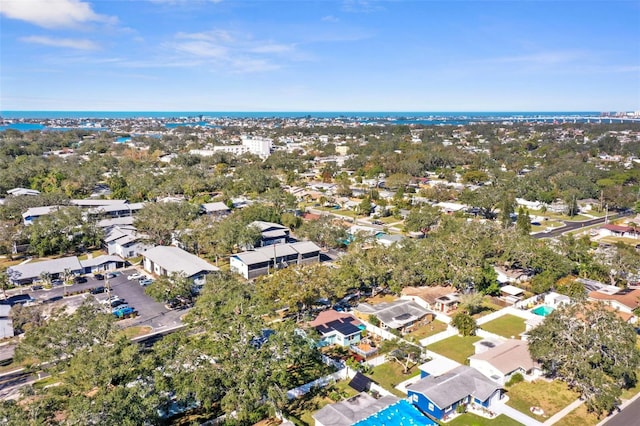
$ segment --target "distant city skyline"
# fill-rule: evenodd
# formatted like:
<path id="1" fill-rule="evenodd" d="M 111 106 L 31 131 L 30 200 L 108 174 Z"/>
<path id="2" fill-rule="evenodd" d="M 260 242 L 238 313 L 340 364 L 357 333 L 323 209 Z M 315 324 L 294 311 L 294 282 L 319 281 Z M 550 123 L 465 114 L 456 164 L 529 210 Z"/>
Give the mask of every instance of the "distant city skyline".
<path id="1" fill-rule="evenodd" d="M 316 1 L 176 0 L 94 1 L 85 0 L 0 0 L 0 110 L 143 111 L 602 111 L 640 111 L 640 2 L 632 0 L 592 1 L 430 1 L 320 0 Z"/>

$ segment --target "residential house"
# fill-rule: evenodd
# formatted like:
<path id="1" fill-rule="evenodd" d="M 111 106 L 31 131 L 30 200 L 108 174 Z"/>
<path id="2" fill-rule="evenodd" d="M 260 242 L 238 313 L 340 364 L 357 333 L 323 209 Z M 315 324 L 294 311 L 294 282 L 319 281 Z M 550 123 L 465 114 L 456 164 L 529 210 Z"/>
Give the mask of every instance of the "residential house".
<path id="1" fill-rule="evenodd" d="M 501 299 L 509 303 L 514 304 L 523 299 L 525 293 L 524 290 L 512 285 L 508 284 L 500 287 Z"/>
<path id="2" fill-rule="evenodd" d="M 532 278 L 532 274 L 524 269 L 516 268 L 507 268 L 498 266 L 494 266 L 494 269 L 497 274 L 497 281 L 502 284 L 513 283 L 520 283 L 528 281 Z"/>
<path id="3" fill-rule="evenodd" d="M 409 286 L 402 289 L 401 295 L 401 299 L 408 300 L 412 300 L 424 308 L 435 311 L 449 312 L 457 307 L 457 302 L 455 303 L 444 304 L 441 298 L 446 297 L 449 301 L 458 300 L 458 293 L 450 286 L 431 286 L 413 287 Z"/>
<path id="4" fill-rule="evenodd" d="M 11 305 L 0 304 L 0 340 L 7 338 L 10 338 L 14 336 L 14 331 L 12 323 L 12 318 L 10 317 Z"/>
<path id="5" fill-rule="evenodd" d="M 19 285 L 30 284 L 34 281 L 39 280 L 44 273 L 48 273 L 52 279 L 58 278 L 66 271 L 73 274 L 82 274 L 84 269 L 80 262 L 76 256 L 68 257 L 36 262 L 30 262 L 12 266 L 7 269 L 7 274 L 11 282 L 15 285 Z"/>
<path id="6" fill-rule="evenodd" d="M 115 226 L 108 230 L 103 240 L 103 245 L 108 254 L 114 254 L 126 259 L 127 258 L 135 257 L 140 255 L 145 251 L 152 247 L 152 246 L 143 242 L 140 234 L 138 234 L 133 226 Z"/>
<path id="7" fill-rule="evenodd" d="M 399 244 L 403 241 L 405 237 L 401 235 L 397 234 L 392 235 L 384 233 L 378 233 L 376 236 L 376 242 L 381 245 L 385 247 L 389 247 L 394 244 Z"/>
<path id="8" fill-rule="evenodd" d="M 462 365 L 439 376 L 428 376 L 407 387 L 409 400 L 423 412 L 438 420 L 442 420 L 456 411 L 458 405 L 475 404 L 489 409 L 494 403 L 500 400 L 502 393 L 502 387 L 489 379 L 473 368 Z"/>
<path id="9" fill-rule="evenodd" d="M 57 211 L 62 207 L 55 204 L 55 206 L 50 206 L 32 207 L 28 209 L 22 214 L 23 220 L 24 225 L 30 225 L 34 223 L 38 219 L 43 216 L 45 216 Z"/>
<path id="10" fill-rule="evenodd" d="M 511 339 L 495 347 L 469 357 L 470 367 L 474 368 L 484 375 L 500 385 L 504 385 L 507 382 L 516 374 L 520 374 L 528 381 L 534 380 L 542 375 L 542 370 L 540 365 L 533 360 L 529 352 L 527 341 Z"/>
<path id="11" fill-rule="evenodd" d="M 276 223 L 261 221 L 254 221 L 248 226 L 253 226 L 259 229 L 261 233 L 261 239 L 259 245 L 261 247 L 276 244 L 286 244 L 289 240 L 290 230 L 285 226 Z"/>
<path id="12" fill-rule="evenodd" d="M 40 191 L 24 188 L 14 188 L 6 191 L 8 195 L 15 196 L 33 196 L 40 195 Z"/>
<path id="13" fill-rule="evenodd" d="M 357 345 L 361 339 L 362 331 L 366 329 L 363 323 L 351 315 L 338 312 L 332 309 L 321 312 L 309 325 L 315 328 L 322 337 L 318 346 L 326 346 L 335 344 L 346 347 L 353 345 Z"/>
<path id="14" fill-rule="evenodd" d="M 601 225 L 599 233 L 602 236 L 627 237 L 625 238 L 640 238 L 640 228 L 636 228 L 628 226 L 622 225 L 606 224 L 602 226 Z"/>
<path id="15" fill-rule="evenodd" d="M 445 357 L 436 357 L 431 360 L 424 363 L 418 367 L 420 371 L 420 378 L 423 378 L 431 376 L 436 377 L 440 376 L 454 369 L 461 365 L 457 362 Z"/>
<path id="16" fill-rule="evenodd" d="M 317 263 L 320 261 L 320 248 L 315 243 L 308 241 L 301 241 L 296 243 L 286 244 L 275 244 L 240 253 L 234 254 L 230 256 L 230 269 L 248 279 L 252 279 L 262 275 L 268 274 L 271 270 L 283 268 L 291 265 Z"/>
<path id="17" fill-rule="evenodd" d="M 210 203 L 206 203 L 201 206 L 203 212 L 207 215 L 216 217 L 221 218 L 226 217 L 231 211 L 229 207 L 225 203 L 221 202 L 214 202 Z"/>
<path id="18" fill-rule="evenodd" d="M 367 393 L 363 392 L 359 394 L 343 401 L 325 406 L 312 415 L 316 426 L 350 426 L 359 422 L 399 401 L 399 398 L 390 395 L 377 399 Z"/>
<path id="19" fill-rule="evenodd" d="M 399 299 L 392 302 L 385 302 L 374 305 L 366 303 L 361 303 L 354 309 L 358 314 L 367 318 L 372 315 L 379 320 L 381 328 L 389 330 L 395 330 L 403 334 L 405 334 L 420 326 L 431 322 L 435 317 L 434 313 L 424 308 L 418 304 L 412 301 Z"/>
<path id="20" fill-rule="evenodd" d="M 459 293 L 454 292 L 437 298 L 435 301 L 435 310 L 441 312 L 445 313 L 449 313 L 457 309 L 460 303 L 459 297 Z"/>
<path id="21" fill-rule="evenodd" d="M 207 273 L 219 271 L 217 267 L 212 265 L 199 257 L 177 247 L 171 246 L 157 246 L 142 253 L 144 269 L 149 272 L 161 276 L 169 276 L 174 273 L 181 274 L 196 281 L 201 280 Z"/>
<path id="22" fill-rule="evenodd" d="M 603 302 L 622 312 L 629 313 L 633 313 L 634 310 L 640 307 L 640 289 L 634 289 L 626 288 L 624 289 L 612 286 L 608 286 L 612 288 L 605 288 L 595 291 L 588 292 L 588 300 Z"/>

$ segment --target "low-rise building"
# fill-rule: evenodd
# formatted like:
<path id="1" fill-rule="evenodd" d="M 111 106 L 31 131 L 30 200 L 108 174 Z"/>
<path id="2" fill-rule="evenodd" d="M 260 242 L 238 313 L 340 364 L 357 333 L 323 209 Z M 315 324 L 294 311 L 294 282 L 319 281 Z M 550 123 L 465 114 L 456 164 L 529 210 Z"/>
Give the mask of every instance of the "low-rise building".
<path id="1" fill-rule="evenodd" d="M 400 299 L 392 302 L 385 302 L 374 305 L 366 303 L 361 303 L 355 308 L 355 312 L 359 315 L 367 317 L 373 315 L 379 320 L 381 329 L 395 330 L 403 334 L 407 333 L 420 326 L 431 322 L 435 317 L 434 313 L 424 308 L 411 300 L 404 300 Z"/>
<path id="2" fill-rule="evenodd" d="M 182 274 L 186 277 L 195 281 L 200 279 L 209 273 L 219 271 L 219 268 L 213 265 L 197 256 L 177 247 L 171 246 L 157 246 L 142 253 L 144 269 L 148 272 L 161 276 L 169 276 L 173 274 Z"/>
<path id="3" fill-rule="evenodd" d="M 230 258 L 230 269 L 248 279 L 252 279 L 269 273 L 273 270 L 280 269 L 292 265 L 316 263 L 320 261 L 320 248 L 315 243 L 308 241 L 302 241 L 297 243 L 285 244 L 275 244 L 231 255 Z"/>
<path id="4" fill-rule="evenodd" d="M 499 384 L 503 385 L 508 381 L 516 374 L 521 374 L 526 380 L 530 381 L 540 377 L 542 374 L 541 366 L 533 360 L 529 352 L 527 341 L 511 339 L 485 351 L 474 355 L 469 358 L 470 366 L 474 368 L 487 377 Z"/>
<path id="5" fill-rule="evenodd" d="M 15 285 L 21 285 L 30 284 L 34 281 L 39 280 L 45 274 L 49 274 L 50 278 L 54 279 L 58 278 L 66 272 L 73 274 L 82 274 L 85 270 L 76 256 L 67 257 L 49 260 L 24 263 L 18 265 L 12 266 L 7 269 L 7 274 L 11 282 Z"/>
<path id="6" fill-rule="evenodd" d="M 351 315 L 338 312 L 332 309 L 321 312 L 309 325 L 315 328 L 321 336 L 319 346 L 326 346 L 335 344 L 346 347 L 358 344 L 361 339 L 362 331 L 366 329 L 363 323 Z"/>
<path id="7" fill-rule="evenodd" d="M 456 412 L 456 408 L 460 405 L 475 404 L 488 409 L 502 397 L 502 387 L 489 379 L 473 368 L 462 365 L 439 376 L 428 376 L 407 387 L 408 396 L 412 403 L 418 407 L 421 411 L 439 420 L 444 418 Z"/>

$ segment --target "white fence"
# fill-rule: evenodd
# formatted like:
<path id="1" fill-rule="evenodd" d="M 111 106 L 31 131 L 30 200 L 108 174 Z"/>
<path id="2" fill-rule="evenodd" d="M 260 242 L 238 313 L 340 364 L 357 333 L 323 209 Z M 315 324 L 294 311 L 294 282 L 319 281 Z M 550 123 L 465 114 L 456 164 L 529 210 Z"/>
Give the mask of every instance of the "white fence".
<path id="1" fill-rule="evenodd" d="M 458 330 L 454 327 L 450 326 L 444 331 L 436 334 L 425 338 L 419 341 L 422 346 L 427 346 L 458 334 Z"/>
<path id="2" fill-rule="evenodd" d="M 287 396 L 290 400 L 301 396 L 307 393 L 313 389 L 313 388 L 324 387 L 330 384 L 334 383 L 339 380 L 346 379 L 348 376 L 347 367 L 334 373 L 320 378 L 288 391 Z"/>

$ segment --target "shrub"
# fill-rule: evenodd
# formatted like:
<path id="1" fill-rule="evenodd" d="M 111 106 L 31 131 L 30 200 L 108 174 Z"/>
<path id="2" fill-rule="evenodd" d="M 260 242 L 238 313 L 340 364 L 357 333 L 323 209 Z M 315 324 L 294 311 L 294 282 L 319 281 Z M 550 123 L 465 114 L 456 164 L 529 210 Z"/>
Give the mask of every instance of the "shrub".
<path id="1" fill-rule="evenodd" d="M 510 379 L 505 383 L 505 386 L 509 387 L 521 382 L 524 381 L 524 378 L 522 374 L 518 373 L 517 373 L 513 375 L 512 375 Z"/>

